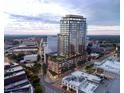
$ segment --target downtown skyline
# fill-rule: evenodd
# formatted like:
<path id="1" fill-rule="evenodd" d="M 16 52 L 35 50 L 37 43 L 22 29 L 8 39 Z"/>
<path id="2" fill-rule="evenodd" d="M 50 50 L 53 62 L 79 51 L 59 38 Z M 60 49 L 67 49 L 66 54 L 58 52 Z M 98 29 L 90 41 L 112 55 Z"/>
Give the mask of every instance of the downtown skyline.
<path id="1" fill-rule="evenodd" d="M 4 34 L 22 34 L 47 35 L 45 34 L 51 35 L 55 35 L 59 33 L 60 33 L 60 31 L 59 26 L 60 28 L 59 22 L 61 17 L 67 14 L 78 14 L 83 16 L 87 18 L 88 28 L 88 35 L 119 35 L 120 33 L 120 9 L 120 1 L 118 0 L 103 0 L 105 1 L 97 0 L 93 0 L 95 1 L 89 0 L 44 0 L 20 0 L 22 1 L 14 0 L 11 1 L 5 0 L 5 5 L 6 5 L 4 13 L 5 17 L 5 29 Z"/>

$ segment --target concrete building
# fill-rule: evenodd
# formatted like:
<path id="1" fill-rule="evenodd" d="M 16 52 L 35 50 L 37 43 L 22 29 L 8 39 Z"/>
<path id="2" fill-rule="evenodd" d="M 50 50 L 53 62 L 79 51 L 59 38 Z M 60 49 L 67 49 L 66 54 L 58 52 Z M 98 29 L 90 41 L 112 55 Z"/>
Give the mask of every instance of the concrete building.
<path id="1" fill-rule="evenodd" d="M 67 91 L 71 89 L 72 90 L 76 91 L 76 93 L 94 93 L 94 92 L 99 85 L 99 84 L 101 80 L 99 77 L 89 74 L 79 71 L 74 71 L 76 72 L 71 73 L 71 75 L 65 76 L 62 80 L 62 87 L 67 87 Z"/>
<path id="2" fill-rule="evenodd" d="M 38 47 L 34 46 L 31 46 L 21 45 L 17 47 L 12 50 L 12 52 L 17 54 L 21 53 L 28 54 L 34 53 L 34 54 L 38 52 Z"/>
<path id="3" fill-rule="evenodd" d="M 112 56 L 113 57 L 110 57 L 106 59 L 101 62 L 97 62 L 94 64 L 97 69 L 96 70 L 96 74 L 101 75 L 107 77 L 114 78 L 116 74 L 117 75 L 120 75 L 120 62 L 116 61 L 118 60 L 116 59 Z"/>
<path id="4" fill-rule="evenodd" d="M 58 36 L 58 51 L 60 55 L 68 55 L 70 56 L 74 54 L 78 54 L 80 53 L 82 54 L 84 49 L 85 49 L 86 32 L 87 27 L 86 26 L 86 18 L 82 17 L 84 16 L 76 15 L 67 15 L 61 19 L 60 22 L 60 34 Z"/>
<path id="5" fill-rule="evenodd" d="M 33 54 L 29 55 L 25 55 L 23 59 L 23 60 L 20 61 L 21 63 L 26 62 L 32 62 L 37 61 L 37 54 Z"/>
<path id="6" fill-rule="evenodd" d="M 4 66 L 4 93 L 33 93 L 33 88 L 26 76 L 24 69 L 16 63 L 5 63 Z"/>

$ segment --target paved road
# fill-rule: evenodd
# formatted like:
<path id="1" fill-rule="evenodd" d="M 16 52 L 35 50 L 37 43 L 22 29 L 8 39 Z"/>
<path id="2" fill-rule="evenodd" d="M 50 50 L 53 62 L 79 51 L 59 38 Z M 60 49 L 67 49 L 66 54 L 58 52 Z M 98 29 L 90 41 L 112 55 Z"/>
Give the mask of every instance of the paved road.
<path id="1" fill-rule="evenodd" d="M 43 87 L 43 93 L 64 93 L 62 91 L 53 86 L 52 87 L 52 83 L 47 83 L 44 78 L 45 77 L 41 77 L 40 83 Z"/>
<path id="2" fill-rule="evenodd" d="M 120 75 L 116 74 L 115 75 L 115 76 L 113 80 L 104 80 L 104 83 L 100 83 L 99 87 L 96 89 L 95 93 L 120 93 Z"/>

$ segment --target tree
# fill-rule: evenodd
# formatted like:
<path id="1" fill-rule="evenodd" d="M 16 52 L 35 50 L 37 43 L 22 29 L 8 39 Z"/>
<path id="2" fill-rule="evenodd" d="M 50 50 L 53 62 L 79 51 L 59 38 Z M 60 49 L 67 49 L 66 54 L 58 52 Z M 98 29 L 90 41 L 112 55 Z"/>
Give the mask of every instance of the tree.
<path id="1" fill-rule="evenodd" d="M 34 75 L 32 76 L 31 77 L 31 81 L 33 85 L 34 86 L 38 85 L 40 81 L 39 77 L 35 75 Z"/>
<path id="2" fill-rule="evenodd" d="M 19 42 L 17 41 L 13 41 L 13 45 L 19 45 Z"/>
<path id="3" fill-rule="evenodd" d="M 43 75 L 46 75 L 47 71 L 47 64 L 43 63 L 42 67 L 43 71 Z"/>
<path id="4" fill-rule="evenodd" d="M 32 68 L 34 73 L 39 73 L 39 72 L 41 69 L 41 64 L 39 63 L 35 63 L 33 67 Z"/>
<path id="5" fill-rule="evenodd" d="M 91 47 L 87 47 L 87 53 L 90 54 L 91 54 L 92 50 Z"/>
<path id="6" fill-rule="evenodd" d="M 24 54 L 23 53 L 19 53 L 17 56 L 16 60 L 18 61 L 23 60 L 24 56 Z"/>
<path id="7" fill-rule="evenodd" d="M 21 53 L 20 53 L 16 56 L 19 58 L 23 58 L 25 54 Z"/>
<path id="8" fill-rule="evenodd" d="M 35 93 L 42 93 L 42 87 L 39 85 L 35 87 Z"/>
<path id="9" fill-rule="evenodd" d="M 11 59 L 16 59 L 18 57 L 14 54 L 9 54 L 7 55 L 8 59 L 13 60 Z"/>
<path id="10" fill-rule="evenodd" d="M 35 63 L 33 67 L 36 69 L 40 70 L 41 68 L 41 64 L 39 63 Z"/>
<path id="11" fill-rule="evenodd" d="M 37 55 L 37 61 L 40 61 L 41 58 L 40 55 Z"/>
<path id="12" fill-rule="evenodd" d="M 83 61 L 78 61 L 77 64 L 79 66 L 81 66 L 83 63 Z"/>
<path id="13" fill-rule="evenodd" d="M 42 93 L 42 86 L 40 84 L 40 79 L 37 74 L 34 73 L 40 72 L 39 71 L 41 68 L 41 64 L 39 63 L 35 63 L 34 66 L 30 67 L 25 67 L 25 69 L 27 76 L 29 79 L 35 90 L 35 93 Z"/>

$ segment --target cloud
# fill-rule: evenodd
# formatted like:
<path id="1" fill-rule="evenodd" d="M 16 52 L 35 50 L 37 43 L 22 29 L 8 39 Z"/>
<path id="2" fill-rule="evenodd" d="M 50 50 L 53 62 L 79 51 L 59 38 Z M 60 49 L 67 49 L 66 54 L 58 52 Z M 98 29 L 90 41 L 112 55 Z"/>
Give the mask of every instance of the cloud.
<path id="1" fill-rule="evenodd" d="M 6 28 L 5 33 L 10 33 L 11 31 L 15 33 L 29 32 L 33 31 L 33 33 L 37 33 L 35 32 L 41 33 L 39 32 L 44 33 L 43 31 L 48 32 L 48 34 L 52 33 L 57 34 L 59 31 L 59 21 L 61 18 L 61 17 L 66 15 L 67 14 L 78 14 L 82 15 L 87 18 L 88 29 L 88 33 L 94 31 L 103 34 L 103 32 L 106 34 L 113 34 L 112 30 L 113 31 L 115 31 L 115 27 L 113 26 L 119 26 L 120 20 L 120 8 L 119 10 L 120 5 L 120 1 L 118 0 L 10 0 L 5 0 L 5 20 L 6 18 L 5 27 Z M 120 30 L 116 30 L 116 34 L 118 34 Z M 22 30 L 22 32 L 19 32 L 19 30 Z M 31 31 L 26 31 L 29 30 Z"/>
<path id="2" fill-rule="evenodd" d="M 96 30 L 104 30 L 102 31 L 107 30 L 111 30 L 115 31 L 116 30 L 120 30 L 120 26 L 113 26 L 115 25 L 109 26 L 103 26 L 93 25 L 89 25 L 88 28 L 88 30 L 93 30 L 91 31 Z"/>
<path id="3" fill-rule="evenodd" d="M 120 19 L 120 1 L 118 0 L 54 0 L 56 3 L 60 5 L 76 11 L 77 11 L 77 15 L 78 14 L 84 15 L 87 18 L 88 24 L 93 25 L 119 25 Z"/>
<path id="4" fill-rule="evenodd" d="M 17 20 L 15 21 L 22 22 L 20 21 L 25 22 L 25 21 L 30 22 L 36 22 L 49 23 L 55 24 L 59 23 L 59 20 L 56 20 L 59 18 L 56 16 L 54 16 L 47 14 L 42 15 L 38 16 L 31 16 L 19 15 L 13 14 L 9 14 L 10 18 L 15 19 Z M 55 20 L 55 18 L 56 18 L 56 19 Z"/>
<path id="5" fill-rule="evenodd" d="M 89 32 L 86 34 L 91 35 L 120 35 L 120 26 L 113 26 L 115 25 L 111 26 L 103 26 L 93 25 L 89 25 L 87 31 Z"/>

